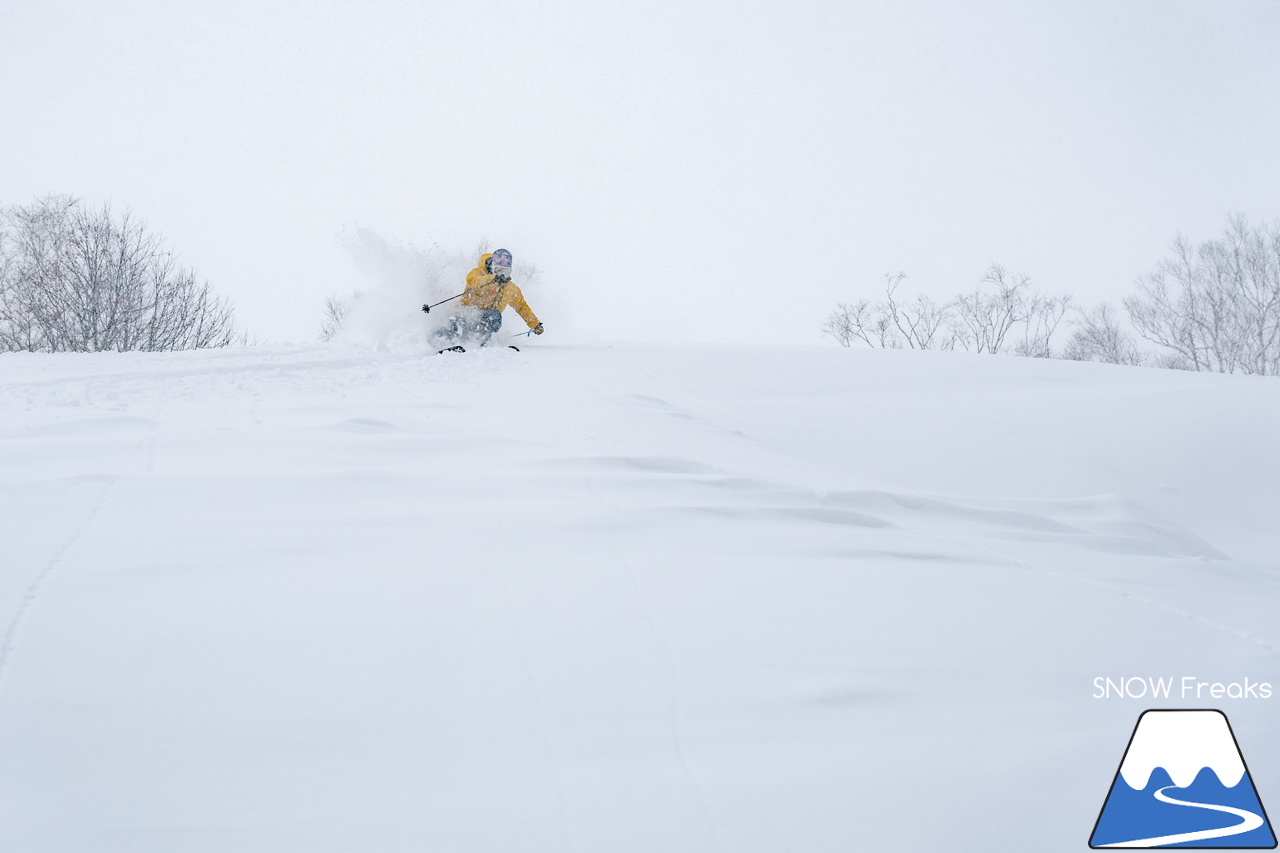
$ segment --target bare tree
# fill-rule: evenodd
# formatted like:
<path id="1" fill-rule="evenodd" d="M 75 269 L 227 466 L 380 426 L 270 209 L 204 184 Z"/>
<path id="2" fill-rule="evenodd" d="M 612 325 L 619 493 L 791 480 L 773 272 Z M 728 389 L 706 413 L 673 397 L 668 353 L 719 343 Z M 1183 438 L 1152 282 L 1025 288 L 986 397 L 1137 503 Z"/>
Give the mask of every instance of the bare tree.
<path id="1" fill-rule="evenodd" d="M 1136 334 L 1157 347 L 1154 351 L 1141 349 L 1110 305 L 1102 304 L 1072 320 L 1072 335 L 1061 355 L 1065 358 L 1198 371 L 1280 375 L 1280 222 L 1253 227 L 1243 215 L 1235 214 L 1222 237 L 1194 245 L 1184 237 L 1175 238 L 1170 256 L 1137 282 L 1137 293 L 1124 300 L 1129 322 Z M 1052 339 L 1074 302 L 1069 296 L 1049 297 L 1031 290 L 1030 279 L 993 263 L 976 288 L 940 305 L 922 296 L 908 304 L 896 296 L 903 274 L 886 276 L 885 299 L 838 305 L 822 329 L 846 347 L 858 339 L 875 348 L 957 348 L 980 353 L 1009 353 L 1038 357 L 1052 357 Z"/>
<path id="2" fill-rule="evenodd" d="M 1122 329 L 1115 310 L 1109 303 L 1102 303 L 1090 311 L 1081 313 L 1078 319 L 1072 321 L 1073 332 L 1064 349 L 1063 358 L 1080 361 L 1094 361 L 1112 364 L 1129 365 L 1143 365 L 1151 360 L 1139 349 L 1128 333 Z"/>
<path id="3" fill-rule="evenodd" d="M 521 260 L 515 263 L 515 270 L 514 268 L 515 279 L 522 288 L 529 287 L 536 287 L 542 282 L 542 269 L 533 263 Z"/>
<path id="4" fill-rule="evenodd" d="M 845 347 L 858 339 L 872 347 L 952 350 L 957 348 L 982 353 L 1011 353 L 1045 358 L 1051 354 L 1051 339 L 1071 304 L 1070 297 L 1052 297 L 1030 292 L 1030 280 L 1026 275 L 1012 274 L 994 264 L 971 293 L 960 294 L 948 303 L 937 303 L 922 293 L 907 302 L 898 297 L 898 288 L 906 276 L 902 273 L 886 275 L 884 299 L 873 303 L 865 299 L 853 304 L 840 303 L 822 328 Z"/>
<path id="5" fill-rule="evenodd" d="M 1168 351 L 1161 360 L 1190 370 L 1268 375 L 1280 374 L 1280 223 L 1251 227 L 1244 216 L 1232 215 L 1224 236 L 1194 246 L 1181 235 L 1172 243 L 1171 256 L 1138 282 L 1138 294 L 1124 300 L 1135 329 L 1143 337 Z"/>
<path id="6" fill-rule="evenodd" d="M 1028 275 L 1009 272 L 999 264 L 991 264 L 978 287 L 971 292 L 958 295 L 952 305 L 953 325 L 958 346 L 972 352 L 997 354 L 1008 353 L 1032 357 L 1052 357 L 1052 337 L 1072 303 L 1070 296 L 1048 296 L 1031 290 L 1031 281 Z"/>
<path id="7" fill-rule="evenodd" d="M 362 292 L 358 291 L 347 297 L 342 297 L 335 295 L 328 296 L 325 301 L 324 319 L 321 326 L 320 339 L 325 342 L 331 341 L 337 337 L 344 327 L 353 303 L 361 298 Z"/>
<path id="8" fill-rule="evenodd" d="M 839 303 L 822 328 L 845 347 L 857 339 L 873 347 L 886 348 L 907 348 L 924 350 L 953 348 L 956 339 L 949 329 L 951 306 L 937 304 L 926 295 L 920 294 L 910 302 L 900 301 L 897 292 L 905 273 L 885 275 L 885 300 L 873 303 L 865 299 L 853 304 Z"/>
<path id="9" fill-rule="evenodd" d="M 199 280 L 193 271 L 180 267 L 162 242 L 127 212 L 116 218 L 107 206 L 91 212 L 70 196 L 51 196 L 29 205 L 0 210 L 0 230 L 3 234 L 0 291 L 0 349 L 40 351 L 157 351 L 226 346 L 236 339 L 231 309 L 224 299 L 214 297 L 208 284 Z"/>
<path id="10" fill-rule="evenodd" d="M 1025 293 L 1029 288 L 1030 278 L 1021 274 L 1010 274 L 1001 266 L 993 264 L 973 292 L 958 295 L 954 304 L 955 328 L 959 341 L 964 349 L 979 353 L 1000 353 L 1006 350 L 1006 338 L 1017 324 L 1025 321 L 1027 312 Z M 995 290 L 984 289 L 983 285 L 993 285 Z"/>
<path id="11" fill-rule="evenodd" d="M 842 346 L 849 347 L 853 341 L 861 338 L 866 340 L 861 333 L 868 321 L 866 316 L 870 306 L 869 301 L 865 299 L 853 304 L 839 303 L 823 325 L 822 331 L 831 336 Z M 868 345 L 873 345 L 869 339 Z"/>
<path id="12" fill-rule="evenodd" d="M 888 316 L 908 348 L 924 350 L 953 348 L 955 341 L 954 335 L 948 333 L 948 323 L 952 316 L 951 306 L 935 304 L 925 293 L 918 294 L 912 302 L 905 304 L 897 299 L 896 291 L 905 277 L 904 272 L 892 276 L 886 275 L 886 303 Z"/>
<path id="13" fill-rule="evenodd" d="M 1039 358 L 1051 358 L 1053 354 L 1051 343 L 1053 336 L 1073 303 L 1073 299 L 1069 296 L 1052 297 L 1036 293 L 1030 295 L 1027 300 L 1024 315 L 1022 339 L 1014 345 L 1013 352 L 1018 355 Z"/>

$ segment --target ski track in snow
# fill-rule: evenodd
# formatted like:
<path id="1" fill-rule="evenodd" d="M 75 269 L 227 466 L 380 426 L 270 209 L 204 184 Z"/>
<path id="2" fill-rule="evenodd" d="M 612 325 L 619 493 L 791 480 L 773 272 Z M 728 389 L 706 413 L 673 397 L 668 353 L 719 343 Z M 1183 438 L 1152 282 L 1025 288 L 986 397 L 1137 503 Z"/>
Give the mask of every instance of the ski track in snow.
<path id="1" fill-rule="evenodd" d="M 584 483 L 593 496 L 609 505 L 610 535 L 617 560 L 623 566 L 638 608 L 659 648 L 669 679 L 670 691 L 669 723 L 670 745 L 683 774 L 696 794 L 699 807 L 715 850 L 725 850 L 718 827 L 709 805 L 705 787 L 694 768 L 684 744 L 683 728 L 685 692 L 679 660 L 674 646 L 655 618 L 633 564 L 628 557 L 620 536 L 617 519 L 620 507 L 592 484 L 591 473 L 584 469 L 582 475 Z"/>
<path id="2" fill-rule="evenodd" d="M 528 679 L 535 707 L 541 740 L 549 775 L 554 783 L 557 811 L 563 835 L 565 849 L 576 851 L 583 849 L 578 841 L 573 821 L 570 815 L 565 776 L 550 730 L 549 709 L 545 680 L 536 664 L 529 642 L 529 630 L 513 587 L 510 565 L 501 565 L 496 568 L 502 574 L 504 592 L 514 620 L 519 641 L 519 654 Z"/>
<path id="3" fill-rule="evenodd" d="M 546 680 L 536 662 L 529 640 L 529 627 L 515 591 L 511 564 L 502 561 L 495 569 L 501 574 L 504 593 L 515 623 L 519 642 L 519 654 L 530 685 L 542 746 L 549 775 L 553 780 L 558 817 L 563 835 L 562 848 L 572 851 L 584 850 L 578 839 L 578 833 L 571 815 L 564 768 L 552 736 Z M 506 511 L 502 515 L 511 514 L 513 510 L 503 491 L 496 492 Z M 492 403 L 494 399 L 491 392 L 488 396 Z"/>
<path id="4" fill-rule="evenodd" d="M 69 536 L 58 545 L 51 556 L 36 573 L 13 614 L 0 647 L 0 691 L 2 691 L 10 660 L 17 645 L 23 621 L 40 596 L 41 590 L 63 559 L 68 550 L 76 544 L 100 516 L 112 492 L 123 477 L 134 468 L 134 460 L 142 457 L 142 473 L 150 473 L 154 466 L 154 450 L 159 434 L 154 425 L 158 422 L 158 418 L 149 421 L 152 426 L 147 437 L 130 454 L 124 472 L 96 478 L 100 488 L 88 510 Z M 54 511 L 77 486 L 83 483 L 94 482 L 95 478 L 81 477 L 69 484 L 53 505 Z"/>
<path id="5" fill-rule="evenodd" d="M 67 539 L 57 546 L 51 558 L 37 571 L 12 616 L 5 634 L 3 644 L 0 648 L 0 688 L 2 686 L 24 617 L 39 595 L 41 589 L 67 550 L 79 540 L 83 534 L 99 515 L 111 490 L 118 481 L 117 476 L 98 481 L 102 485 L 84 517 Z M 69 494 L 76 484 L 70 484 L 64 492 L 59 502 Z M 80 483 L 93 482 L 88 478 L 81 478 Z"/>

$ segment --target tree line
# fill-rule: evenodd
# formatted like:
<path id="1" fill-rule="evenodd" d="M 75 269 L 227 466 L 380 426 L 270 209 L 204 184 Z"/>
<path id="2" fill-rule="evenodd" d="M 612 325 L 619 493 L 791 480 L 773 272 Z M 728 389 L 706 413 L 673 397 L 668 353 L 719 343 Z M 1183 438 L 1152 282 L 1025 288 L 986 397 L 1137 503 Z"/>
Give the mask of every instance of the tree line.
<path id="1" fill-rule="evenodd" d="M 226 346 L 238 340 L 231 307 L 189 268 L 181 266 L 162 240 L 129 213 L 115 214 L 108 205 L 93 210 L 71 196 L 50 196 L 25 205 L 0 208 L 0 351 L 69 352 L 128 351 L 167 351 Z"/>
<path id="2" fill-rule="evenodd" d="M 1233 215 L 1223 236 L 1195 244 L 1181 236 L 1174 240 L 1169 256 L 1136 282 L 1136 290 L 1122 300 L 1123 312 L 1108 302 L 1084 310 L 1069 295 L 1052 296 L 1033 291 L 1029 277 L 993 265 L 974 289 L 939 304 L 922 293 L 909 301 L 898 294 L 904 274 L 887 275 L 882 299 L 838 304 L 822 329 L 845 347 L 860 343 L 873 347 L 951 350 L 1044 357 L 1200 371 L 1270 375 L 1280 374 L 1280 222 L 1253 226 L 1243 215 Z M 1059 349 L 1053 345 L 1059 331 L 1066 332 L 1066 341 Z"/>

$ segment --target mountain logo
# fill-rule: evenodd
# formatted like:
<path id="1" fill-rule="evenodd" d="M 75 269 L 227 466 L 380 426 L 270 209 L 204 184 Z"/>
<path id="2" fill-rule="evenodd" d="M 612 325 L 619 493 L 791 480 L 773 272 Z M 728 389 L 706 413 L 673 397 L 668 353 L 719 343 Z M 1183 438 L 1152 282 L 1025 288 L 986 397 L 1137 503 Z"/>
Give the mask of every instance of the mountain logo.
<path id="1" fill-rule="evenodd" d="M 1147 849 L 1171 847 L 1190 848 L 1274 849 L 1278 843 L 1226 716 L 1219 710 L 1147 710 L 1139 718 L 1090 838 L 1089 848 L 1114 848 Z"/>

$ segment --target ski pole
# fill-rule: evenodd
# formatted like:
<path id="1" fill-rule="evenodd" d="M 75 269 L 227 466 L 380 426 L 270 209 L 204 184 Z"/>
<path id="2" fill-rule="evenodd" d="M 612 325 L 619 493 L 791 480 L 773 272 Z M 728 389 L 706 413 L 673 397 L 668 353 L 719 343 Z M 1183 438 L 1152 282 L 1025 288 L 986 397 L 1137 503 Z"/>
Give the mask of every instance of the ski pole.
<path id="1" fill-rule="evenodd" d="M 446 303 L 466 295 L 467 291 L 462 292 L 433 304 L 423 304 L 422 309 L 423 313 L 429 313 L 430 309 Z"/>
<path id="2" fill-rule="evenodd" d="M 439 305 L 443 305 L 447 302 L 451 302 L 461 296 L 465 296 L 472 291 L 469 287 L 460 293 L 456 293 L 445 300 L 441 300 L 432 305 L 422 305 L 422 313 L 426 314 L 430 314 L 432 309 Z M 502 288 L 507 286 L 507 282 L 512 279 L 507 278 L 506 282 L 498 282 L 498 293 L 493 298 L 496 303 L 502 295 Z M 490 302 L 489 307 L 493 307 L 493 302 Z"/>

